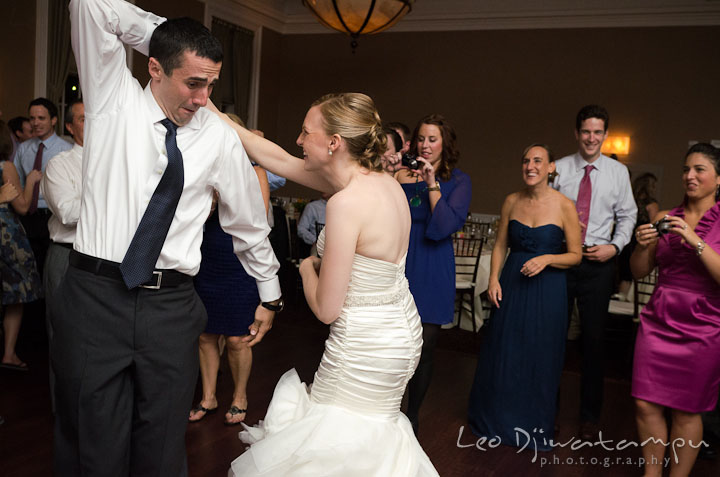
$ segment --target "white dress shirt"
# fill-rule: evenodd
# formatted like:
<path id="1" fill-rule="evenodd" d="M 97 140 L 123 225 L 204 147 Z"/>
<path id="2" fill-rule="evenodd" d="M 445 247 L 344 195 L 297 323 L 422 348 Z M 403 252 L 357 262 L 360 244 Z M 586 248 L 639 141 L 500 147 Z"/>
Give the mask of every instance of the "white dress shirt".
<path id="1" fill-rule="evenodd" d="M 70 5 L 71 37 L 84 97 L 85 115 L 82 203 L 74 248 L 85 254 L 117 262 L 122 261 L 139 223 L 168 163 L 165 147 L 166 129 L 158 122 L 166 117 L 154 98 L 149 85 L 143 90 L 126 66 L 124 43 L 146 55 L 153 30 L 165 19 L 120 0 L 71 0 Z M 188 124 L 177 129 L 177 144 L 183 156 L 184 188 L 156 267 L 195 275 L 200 267 L 203 225 L 209 214 L 214 188 L 220 195 L 220 224 L 233 238 L 234 251 L 247 272 L 256 279 L 260 297 L 264 301 L 276 300 L 281 295 L 277 273 L 279 266 L 267 237 L 270 230 L 257 177 L 235 132 L 216 115 L 201 107 Z"/>
<path id="2" fill-rule="evenodd" d="M 627 167 L 621 163 L 601 154 L 592 164 L 595 168 L 590 175 L 592 190 L 590 209 L 585 243 L 589 245 L 614 244 L 621 251 L 630 242 L 636 221 L 637 207 L 634 200 Z M 585 166 L 590 164 L 577 153 L 555 161 L 558 175 L 552 186 L 574 202 L 577 198 L 580 183 L 585 173 Z"/>
<path id="3" fill-rule="evenodd" d="M 49 234 L 52 241 L 58 243 L 73 243 L 75 239 L 76 227 L 80 213 L 82 182 L 82 163 L 83 147 L 76 143 L 71 150 L 62 152 L 50 159 L 47 164 L 40 185 L 40 193 L 44 196 L 48 206 L 52 213 L 48 223 Z"/>
<path id="4" fill-rule="evenodd" d="M 42 142 L 44 146 L 41 171 L 44 173 L 46 165 L 51 158 L 62 152 L 70 150 L 72 146 L 70 143 L 53 133 L 50 137 L 42 141 L 38 138 L 34 137 L 25 141 L 19 145 L 15 155 L 14 164 L 17 170 L 21 184 L 24 188 L 26 176 L 33 170 L 39 144 Z M 48 208 L 42 192 L 39 192 L 37 208 L 41 209 Z"/>

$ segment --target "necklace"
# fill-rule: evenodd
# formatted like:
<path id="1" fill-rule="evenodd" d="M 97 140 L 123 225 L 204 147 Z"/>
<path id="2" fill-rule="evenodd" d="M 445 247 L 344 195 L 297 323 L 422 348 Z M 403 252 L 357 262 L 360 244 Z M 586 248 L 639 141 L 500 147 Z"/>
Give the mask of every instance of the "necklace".
<path id="1" fill-rule="evenodd" d="M 419 176 L 416 176 L 415 189 L 415 195 L 410 199 L 409 203 L 411 207 L 419 207 L 422 203 L 422 199 L 420 195 L 421 193 L 426 191 L 428 187 L 426 187 L 422 190 L 420 190 L 419 185 Z"/>

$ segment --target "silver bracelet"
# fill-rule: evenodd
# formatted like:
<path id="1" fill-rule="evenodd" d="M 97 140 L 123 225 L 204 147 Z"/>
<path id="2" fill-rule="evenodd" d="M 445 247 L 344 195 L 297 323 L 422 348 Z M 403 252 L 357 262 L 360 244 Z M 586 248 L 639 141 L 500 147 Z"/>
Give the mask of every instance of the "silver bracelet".
<path id="1" fill-rule="evenodd" d="M 704 250 L 706 246 L 706 243 L 703 241 L 699 241 L 701 242 L 698 242 L 695 248 L 696 248 L 696 253 L 698 257 L 700 257 Z"/>

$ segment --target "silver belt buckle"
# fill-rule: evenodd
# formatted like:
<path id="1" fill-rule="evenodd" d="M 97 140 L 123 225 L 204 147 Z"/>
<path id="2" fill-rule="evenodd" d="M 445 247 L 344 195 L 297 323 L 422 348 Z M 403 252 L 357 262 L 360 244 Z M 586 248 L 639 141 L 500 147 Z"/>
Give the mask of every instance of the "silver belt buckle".
<path id="1" fill-rule="evenodd" d="M 157 290 L 161 288 L 162 275 L 162 271 L 153 271 L 153 277 L 157 277 L 156 282 L 155 284 L 151 285 L 146 284 L 138 285 L 143 288 Z"/>

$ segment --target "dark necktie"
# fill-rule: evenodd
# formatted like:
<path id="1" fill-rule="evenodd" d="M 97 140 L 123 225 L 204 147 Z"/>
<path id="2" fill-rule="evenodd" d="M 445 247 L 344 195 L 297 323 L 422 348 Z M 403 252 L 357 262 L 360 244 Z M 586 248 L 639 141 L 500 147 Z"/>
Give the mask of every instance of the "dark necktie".
<path id="1" fill-rule="evenodd" d="M 580 183 L 576 204 L 576 210 L 577 210 L 580 222 L 584 225 L 581 229 L 581 233 L 582 243 L 584 244 L 588 226 L 591 200 L 592 194 L 592 184 L 590 178 L 590 174 L 594 167 L 593 165 L 585 165 L 585 174 Z"/>
<path id="2" fill-rule="evenodd" d="M 27 212 L 28 214 L 32 214 L 37 210 L 37 206 L 39 197 L 39 189 L 40 183 L 39 181 L 35 183 L 33 190 L 33 194 L 30 206 Z M 42 170 L 42 163 L 43 151 L 45 147 L 44 143 L 40 142 L 36 155 L 33 167 L 34 170 Z"/>
<path id="3" fill-rule="evenodd" d="M 165 141 L 168 159 L 168 163 L 162 177 L 149 202 L 146 210 L 135 233 L 120 267 L 123 278 L 128 289 L 132 289 L 149 281 L 152 277 L 155 266 L 163 246 L 182 192 L 184 183 L 184 172 L 182 155 L 177 146 L 176 138 L 177 126 L 168 119 L 164 119 L 160 122 L 167 130 Z"/>

